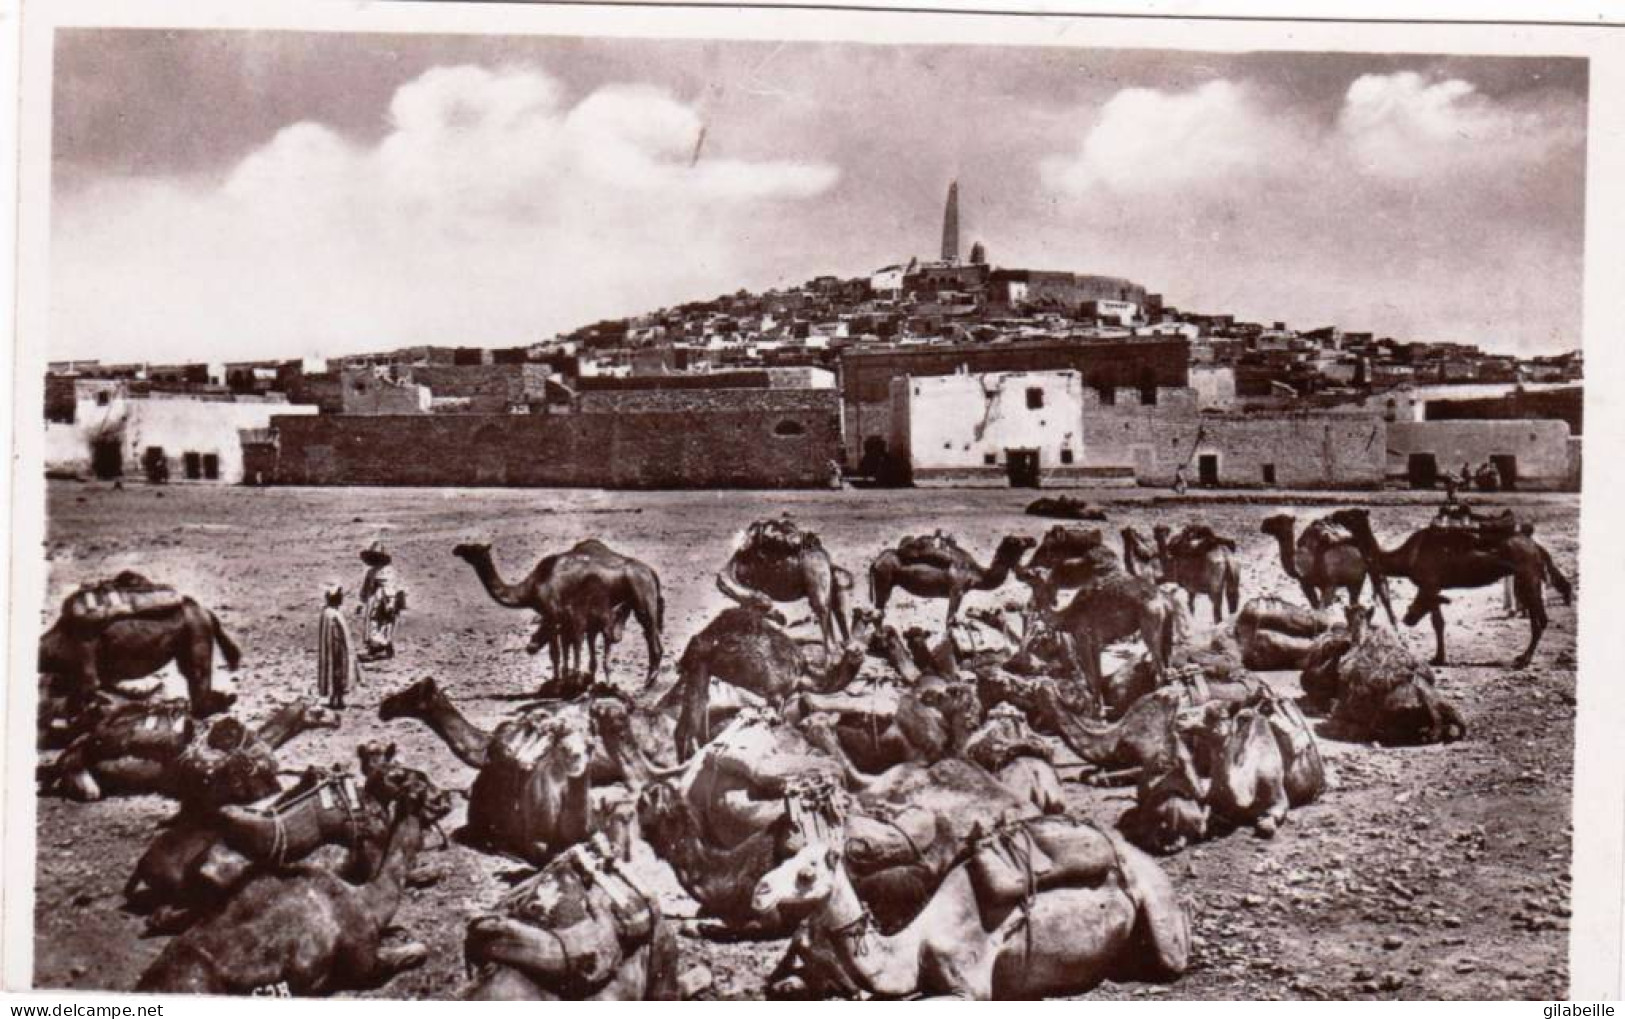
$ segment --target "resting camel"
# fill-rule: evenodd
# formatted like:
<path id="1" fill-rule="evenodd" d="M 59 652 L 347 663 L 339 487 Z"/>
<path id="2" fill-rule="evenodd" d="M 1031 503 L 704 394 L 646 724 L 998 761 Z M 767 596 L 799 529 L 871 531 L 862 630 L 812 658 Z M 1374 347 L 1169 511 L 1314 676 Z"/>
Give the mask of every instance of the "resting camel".
<path id="1" fill-rule="evenodd" d="M 1206 595 L 1211 603 L 1214 624 L 1222 622 L 1226 600 L 1231 613 L 1239 609 L 1239 569 L 1233 560 L 1234 542 L 1214 535 L 1205 525 L 1188 526 L 1171 540 L 1168 525 L 1158 523 L 1153 529 L 1161 578 L 1176 584 L 1187 592 L 1190 610 L 1194 612 L 1197 595 Z"/>
<path id="2" fill-rule="evenodd" d="M 833 993 L 895 998 L 948 995 L 986 1000 L 1033 998 L 1083 992 L 1110 978 L 1173 979 L 1185 971 L 1190 949 L 1189 921 L 1167 878 L 1150 858 L 1117 837 L 1073 822 L 1078 832 L 1063 830 L 1061 819 L 1047 819 L 1009 844 L 1036 847 L 1047 859 L 1071 862 L 1066 848 L 1076 846 L 1083 859 L 1056 867 L 1050 882 L 1016 883 L 1023 893 L 1010 900 L 979 895 L 972 857 L 952 868 L 913 921 L 893 935 L 880 934 L 848 874 L 846 841 L 839 830 L 812 842 L 760 881 L 753 899 L 763 911 L 795 907 L 813 910 L 797 938 L 799 951 L 817 957 L 823 965 L 804 970 L 805 993 L 816 998 Z"/>
<path id="3" fill-rule="evenodd" d="M 227 803 L 251 802 L 277 792 L 275 751 L 303 731 L 338 728 L 338 714 L 312 702 L 296 701 L 276 708 L 253 733 L 232 717 L 217 720 L 201 741 L 184 700 L 119 704 L 75 739 L 50 763 L 39 770 L 45 789 L 59 789 L 68 797 L 83 801 L 99 800 L 104 794 L 133 795 L 160 794 L 181 800 L 183 807 L 210 808 Z"/>
<path id="4" fill-rule="evenodd" d="M 1303 608 L 1275 598 L 1257 597 L 1248 600 L 1237 615 L 1233 626 L 1243 665 L 1247 668 L 1262 671 L 1304 668 L 1319 637 L 1342 627 L 1342 615 L 1333 604 L 1317 610 Z"/>
<path id="5" fill-rule="evenodd" d="M 1324 788 L 1324 767 L 1311 729 L 1292 704 L 1261 688 L 1256 695 L 1241 703 L 1213 701 L 1179 712 L 1174 723 L 1179 739 L 1163 773 L 1142 782 L 1136 808 L 1124 820 L 1124 832 L 1134 831 L 1135 841 L 1154 851 L 1173 852 L 1210 834 L 1210 816 L 1229 826 L 1251 825 L 1258 836 L 1270 838 L 1287 819 L 1289 807 L 1301 806 L 1316 800 Z M 1163 781 L 1171 773 L 1177 781 Z"/>
<path id="6" fill-rule="evenodd" d="M 1530 643 L 1510 665 L 1515 669 L 1527 668 L 1548 624 L 1542 584 L 1550 577 L 1566 600 L 1572 596 L 1568 582 L 1552 564 L 1549 553 L 1532 538 L 1520 533 L 1478 534 L 1473 529 L 1428 527 L 1411 534 L 1397 549 L 1380 546 L 1372 530 L 1368 509 L 1352 508 L 1335 511 L 1330 518 L 1351 532 L 1356 547 L 1375 574 L 1408 578 L 1416 587 L 1416 594 L 1404 615 L 1405 624 L 1412 627 L 1425 616 L 1431 619 L 1436 639 L 1435 667 L 1446 663 L 1442 606 L 1450 603 L 1443 590 L 1490 586 L 1510 575 L 1519 607 L 1529 616 Z"/>
<path id="7" fill-rule="evenodd" d="M 144 992 L 240 995 L 283 985 L 296 996 L 325 995 L 341 990 L 373 988 L 426 960 L 428 950 L 420 943 L 384 945 L 384 938 L 401 903 L 409 873 L 422 846 L 424 831 L 450 812 L 450 797 L 424 780 L 395 805 L 383 859 L 370 881 L 356 886 L 324 868 L 305 866 L 284 874 L 263 874 L 245 883 L 221 909 L 170 942 L 141 977 L 136 989 Z"/>
<path id="8" fill-rule="evenodd" d="M 1126 710 L 1118 721 L 1111 723 L 1092 723 L 1077 718 L 1056 701 L 1053 689 L 1041 690 L 1042 712 L 1063 742 L 1082 761 L 1100 770 L 1095 781 L 1105 783 L 1128 777 L 1137 777 L 1144 771 L 1160 771 L 1171 755 L 1175 739 L 1174 721 L 1179 710 L 1213 701 L 1240 701 L 1253 696 L 1257 689 L 1256 682 L 1209 682 L 1200 678 L 1199 670 L 1191 669 L 1189 674 L 1142 697 Z"/>
<path id="9" fill-rule="evenodd" d="M 869 573 L 872 602 L 883 615 L 893 589 L 899 588 L 917 597 L 948 600 L 946 623 L 952 624 L 964 595 L 972 591 L 990 591 L 1002 586 L 1025 553 L 1036 545 L 1031 537 L 1011 535 L 1000 541 L 990 565 L 984 567 L 950 539 L 921 542 L 902 541 L 897 548 L 885 550 L 872 562 Z"/>
<path id="10" fill-rule="evenodd" d="M 857 676 L 867 653 L 869 617 L 862 613 L 854 614 L 854 634 L 834 660 L 816 666 L 808 660 L 806 649 L 757 607 L 732 606 L 724 610 L 689 641 L 678 664 L 679 680 L 661 703 L 681 705 L 675 735 L 677 755 L 685 758 L 710 739 L 712 728 L 711 682 L 714 677 L 775 707 L 802 690 L 825 693 L 844 688 Z"/>
<path id="11" fill-rule="evenodd" d="M 218 645 L 228 671 L 238 670 L 242 652 L 225 631 L 215 614 L 187 596 L 175 606 L 155 615 L 120 618 L 93 629 L 67 625 L 61 618 L 41 636 L 38 655 L 38 672 L 62 679 L 69 689 L 89 694 L 99 688 L 116 690 L 117 684 L 151 676 L 173 661 L 186 681 L 191 710 L 196 717 L 207 717 L 231 707 L 237 696 L 213 689 L 214 650 Z"/>
<path id="12" fill-rule="evenodd" d="M 1098 692 L 1104 683 L 1100 655 L 1109 643 L 1139 635 L 1150 657 L 1153 672 L 1160 682 L 1177 641 L 1181 638 L 1179 623 L 1184 617 L 1178 604 L 1147 579 L 1131 576 L 1117 566 L 1115 555 L 1098 560 L 1104 566 L 1093 573 L 1064 609 L 1056 610 L 1057 584 L 1053 576 L 1035 569 L 1018 568 L 1017 575 L 1032 590 L 1032 603 L 1039 618 L 1070 641 L 1088 682 Z"/>
<path id="13" fill-rule="evenodd" d="M 173 934 L 189 925 L 196 916 L 209 911 L 255 870 L 280 869 L 301 861 L 328 844 L 347 849 L 335 872 L 351 883 L 366 883 L 379 868 L 387 839 L 389 810 L 407 791 L 429 781 L 422 773 L 394 764 L 394 745 L 363 744 L 358 750 L 365 784 L 358 785 L 347 768 L 309 768 L 300 781 L 264 808 L 226 805 L 211 813 L 185 813 L 164 828 L 138 862 L 123 891 L 132 909 L 149 912 L 147 933 Z"/>
<path id="14" fill-rule="evenodd" d="M 1406 649 L 1394 633 L 1370 626 L 1373 610 L 1365 607 L 1348 607 L 1348 647 L 1336 661 L 1331 681 L 1336 684 L 1331 716 L 1334 727 L 1350 738 L 1396 744 L 1451 742 L 1466 736 L 1466 727 L 1456 707 L 1435 690 L 1430 670 Z"/>
<path id="15" fill-rule="evenodd" d="M 1260 531 L 1276 539 L 1283 569 L 1289 577 L 1297 581 L 1311 608 L 1322 609 L 1331 606 L 1336 588 L 1346 589 L 1351 604 L 1358 604 L 1369 571 L 1368 562 L 1356 544 L 1353 535 L 1329 516 L 1314 521 L 1294 540 L 1296 517 L 1283 513 L 1267 517 L 1261 524 Z M 1371 578 L 1374 596 L 1384 607 L 1391 625 L 1397 626 L 1384 577 L 1374 574 Z"/>
<path id="16" fill-rule="evenodd" d="M 982 708 L 973 684 L 928 674 L 902 690 L 889 684 L 850 694 L 804 694 L 792 703 L 788 717 L 803 719 L 815 714 L 827 716 L 844 755 L 862 772 L 875 773 L 909 761 L 927 764 L 962 753 L 970 736 L 982 721 Z"/>
<path id="17" fill-rule="evenodd" d="M 463 1000 L 494 1001 L 559 1000 L 678 1000 L 678 934 L 664 916 L 654 892 L 621 865 L 607 841 L 600 837 L 572 848 L 504 896 L 495 909 L 470 919 L 465 937 L 464 959 L 474 978 L 460 996 Z"/>
<path id="18" fill-rule="evenodd" d="M 440 688 L 433 677 L 424 677 L 382 698 L 378 711 L 380 720 L 414 719 L 421 722 L 437 735 L 463 764 L 478 771 L 487 765 L 487 751 L 493 739 L 508 739 L 507 730 L 519 724 L 518 719 L 508 719 L 499 724 L 493 733 L 470 721 Z M 553 715 L 569 714 L 590 718 L 604 702 L 624 703 L 614 688 L 597 688 L 586 697 L 540 705 L 528 710 L 527 714 Z M 624 772 L 621 761 L 600 741 L 594 740 L 588 775 L 594 785 L 626 781 L 631 777 Z M 645 729 L 655 726 L 655 717 L 649 713 L 638 711 L 635 719 Z"/>
<path id="19" fill-rule="evenodd" d="M 755 522 L 741 534 L 728 561 L 715 579 L 720 592 L 744 606 L 770 611 L 774 604 L 806 600 L 827 648 L 835 649 L 838 640 L 845 643 L 850 637 L 848 601 L 853 579 L 848 571 L 835 565 L 816 534 L 787 520 Z"/>
<path id="20" fill-rule="evenodd" d="M 493 601 L 504 607 L 531 610 L 541 615 L 556 682 L 562 680 L 565 653 L 592 632 L 604 636 L 604 671 L 607 680 L 609 651 L 629 615 L 635 615 L 644 631 L 648 656 L 646 683 L 655 679 L 662 656 L 663 599 L 657 573 L 640 561 L 616 553 L 599 541 L 588 539 L 566 551 L 543 557 L 529 575 L 515 585 L 504 582 L 494 565 L 489 544 L 458 544 L 452 554 L 470 564 Z M 599 614 L 591 620 L 579 619 L 570 608 L 577 604 L 593 607 Z"/>

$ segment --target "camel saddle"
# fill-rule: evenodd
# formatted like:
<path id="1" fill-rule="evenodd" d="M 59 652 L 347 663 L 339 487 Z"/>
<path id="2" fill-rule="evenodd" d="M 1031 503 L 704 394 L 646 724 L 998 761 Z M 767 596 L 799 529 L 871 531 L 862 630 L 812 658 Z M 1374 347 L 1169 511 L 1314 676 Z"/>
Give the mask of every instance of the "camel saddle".
<path id="1" fill-rule="evenodd" d="M 118 620 L 164 614 L 181 608 L 186 598 L 171 586 L 155 584 L 140 574 L 130 571 L 124 571 L 113 578 L 82 586 L 65 600 L 62 607 L 62 621 L 70 627 L 98 630 Z"/>
<path id="2" fill-rule="evenodd" d="M 254 803 L 280 792 L 277 762 L 270 747 L 248 731 L 235 719 L 229 717 L 214 723 L 205 739 L 193 741 L 171 766 L 174 792 L 183 803 L 207 808 Z"/>
<path id="3" fill-rule="evenodd" d="M 964 554 L 953 538 L 940 533 L 930 536 L 906 536 L 898 544 L 895 551 L 899 560 L 906 565 L 917 565 L 948 569 L 960 561 Z"/>
<path id="4" fill-rule="evenodd" d="M 1122 863 L 1116 846 L 1102 830 L 1086 821 L 1055 815 L 1001 824 L 979 837 L 973 835 L 966 865 L 983 915 L 999 915 L 1044 890 L 1059 887 L 1098 886 L 1118 873 Z"/>
<path id="5" fill-rule="evenodd" d="M 1168 548 L 1170 555 L 1177 557 L 1204 557 L 1219 546 L 1233 552 L 1237 549 L 1234 540 L 1217 535 L 1207 524 L 1197 523 L 1187 525 L 1169 541 Z"/>
<path id="6" fill-rule="evenodd" d="M 783 518 L 756 521 L 749 525 L 746 534 L 746 548 L 770 554 L 793 556 L 799 555 L 802 551 L 820 548 L 822 543 L 816 534 L 802 529 L 793 520 Z"/>
<path id="7" fill-rule="evenodd" d="M 626 869 L 621 866 L 603 833 L 597 833 L 588 841 L 576 844 L 554 859 L 546 867 L 516 887 L 499 901 L 496 912 L 559 935 L 568 948 L 568 931 L 583 922 L 584 902 L 578 898 L 595 887 L 603 891 L 610 905 L 611 918 L 620 944 L 629 953 L 647 941 L 660 917 L 656 895 Z"/>

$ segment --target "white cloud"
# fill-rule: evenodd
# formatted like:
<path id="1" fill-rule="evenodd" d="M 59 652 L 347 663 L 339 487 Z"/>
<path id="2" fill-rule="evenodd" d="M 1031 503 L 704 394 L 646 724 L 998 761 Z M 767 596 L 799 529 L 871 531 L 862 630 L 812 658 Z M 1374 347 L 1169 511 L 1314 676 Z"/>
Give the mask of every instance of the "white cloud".
<path id="1" fill-rule="evenodd" d="M 1094 111 L 1072 150 L 1042 160 L 1039 174 L 1058 200 L 1063 224 L 1085 234 L 1096 256 L 1108 255 L 1115 270 L 1138 275 L 1186 306 L 1413 335 L 1547 349 L 1578 344 L 1584 133 L 1584 105 L 1549 97 L 1497 102 L 1467 81 L 1403 73 L 1360 76 L 1349 85 L 1335 114 L 1315 121 L 1288 99 L 1223 80 L 1185 91 L 1122 90 Z M 1275 280 L 1279 296 L 1260 302 L 1259 278 Z M 1239 295 L 1251 295 L 1251 306 L 1235 307 Z"/>
<path id="2" fill-rule="evenodd" d="M 638 85 L 609 85 L 568 106 L 558 83 L 536 68 L 487 69 L 467 66 L 434 69 L 398 89 L 389 107 L 389 130 L 377 144 L 358 145 L 318 122 L 287 126 L 216 181 L 109 179 L 59 197 L 53 234 L 52 349 L 107 351 L 112 340 L 153 355 L 155 340 L 166 340 L 166 357 L 229 357 L 251 348 L 282 356 L 399 343 L 520 343 L 602 315 L 633 312 L 729 287 L 748 255 L 739 243 L 772 207 L 821 195 L 835 185 L 839 170 L 824 163 L 694 156 L 704 121 L 699 111 L 659 89 Z"/>

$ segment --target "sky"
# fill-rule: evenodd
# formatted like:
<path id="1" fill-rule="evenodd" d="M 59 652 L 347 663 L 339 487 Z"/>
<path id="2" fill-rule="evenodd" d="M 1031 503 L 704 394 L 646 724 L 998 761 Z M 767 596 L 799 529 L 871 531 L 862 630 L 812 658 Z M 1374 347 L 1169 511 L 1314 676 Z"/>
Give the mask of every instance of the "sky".
<path id="1" fill-rule="evenodd" d="M 994 265 L 1128 276 L 1182 309 L 1536 354 L 1580 346 L 1587 65 L 1579 59 L 1146 51 L 1037 48 L 95 29 L 58 32 L 53 86 L 50 358 L 233 360 L 329 355 L 415 344 L 507 346 L 536 342 L 581 325 L 735 291 L 789 286 L 822 274 L 857 276 L 913 256 L 936 257 L 947 183 L 959 180 L 964 251 L 980 239 Z"/>

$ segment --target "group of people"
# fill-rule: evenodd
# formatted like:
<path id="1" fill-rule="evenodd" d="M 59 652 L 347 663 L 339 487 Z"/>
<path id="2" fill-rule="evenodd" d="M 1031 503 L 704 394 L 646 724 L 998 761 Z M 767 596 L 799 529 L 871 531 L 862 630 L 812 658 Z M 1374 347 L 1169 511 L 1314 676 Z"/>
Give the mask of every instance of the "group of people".
<path id="1" fill-rule="evenodd" d="M 331 585 L 324 594 L 325 605 L 318 625 L 318 693 L 332 709 L 344 709 L 347 691 L 363 679 L 362 663 L 395 657 L 394 637 L 397 624 L 406 607 L 405 591 L 398 581 L 391 556 L 380 541 L 375 541 L 359 554 L 367 569 L 359 589 L 357 610 L 362 622 L 362 645 L 357 649 L 342 611 L 345 593 L 342 584 Z"/>

